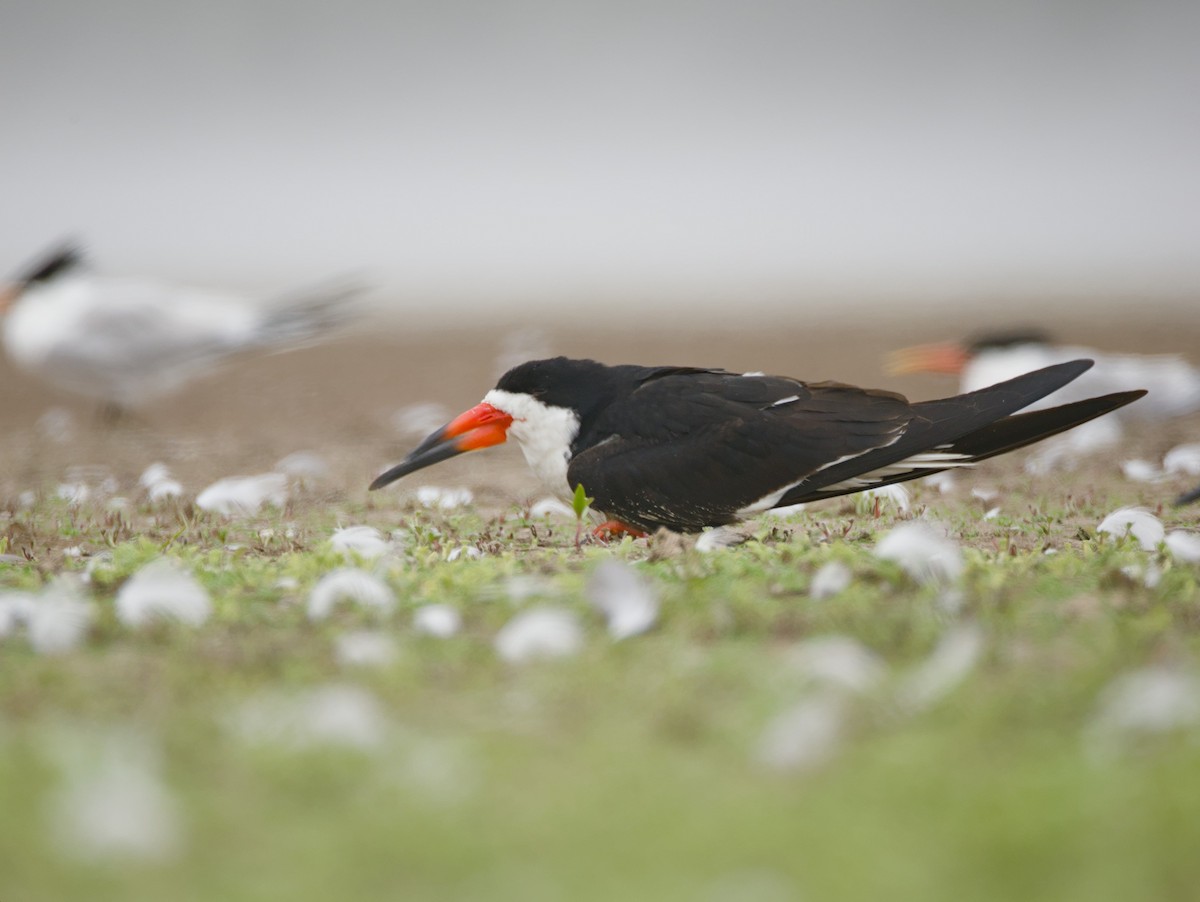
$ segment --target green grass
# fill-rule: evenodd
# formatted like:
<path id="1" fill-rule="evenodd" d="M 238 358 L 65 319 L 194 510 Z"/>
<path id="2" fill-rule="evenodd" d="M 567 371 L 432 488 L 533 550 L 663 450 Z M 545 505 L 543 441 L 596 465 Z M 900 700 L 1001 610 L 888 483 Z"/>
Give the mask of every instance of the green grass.
<path id="1" fill-rule="evenodd" d="M 963 546 L 967 565 L 954 602 L 943 587 L 918 585 L 870 550 L 898 518 L 862 503 L 816 508 L 784 523 L 763 522 L 751 543 L 708 555 L 661 540 L 575 550 L 573 523 L 531 525 L 516 516 L 432 513 L 308 499 L 287 510 L 230 523 L 185 507 L 138 508 L 121 517 L 45 499 L 0 520 L 0 551 L 33 559 L 0 565 L 0 589 L 36 589 L 56 574 L 91 569 L 90 596 L 98 614 L 86 644 L 63 657 L 38 656 L 18 636 L 0 640 L 0 901 L 87 899 L 827 899 L 1120 900 L 1189 897 L 1200 883 L 1200 732 L 1185 729 L 1095 745 L 1092 728 L 1104 689 L 1123 673 L 1151 666 L 1187 668 L 1200 650 L 1200 570 L 1090 533 L 1113 502 L 1010 495 L 1002 518 L 982 522 L 978 504 L 921 496 Z M 64 854 L 47 821 L 63 776 L 55 744 L 74 743 L 87 755 L 112 733 L 134 733 L 156 750 L 185 835 L 178 856 L 160 861 L 81 861 Z M 826 762 L 793 771 L 771 770 L 756 758 L 763 732 L 777 715 L 823 689 L 794 666 L 797 645 L 830 635 L 851 637 L 879 658 L 888 675 L 869 692 L 845 693 L 842 741 Z M 330 685 L 360 686 L 377 701 L 387 727 L 378 748 L 250 742 L 229 724 L 246 700 Z M 408 530 L 405 547 L 378 567 L 399 601 L 388 616 L 344 606 L 327 622 L 309 623 L 303 605 L 316 580 L 345 561 L 326 542 L 339 522 Z M 179 560 L 212 593 L 215 614 L 203 628 L 160 624 L 134 631 L 116 621 L 112 598 L 131 573 L 161 554 Z M 632 562 L 662 597 L 660 620 L 650 633 L 613 643 L 582 591 L 592 569 L 612 558 Z M 586 624 L 586 646 L 571 658 L 509 666 L 492 651 L 494 634 L 519 610 L 544 602 L 571 608 Z M 933 705 L 913 710 L 897 701 L 901 685 L 959 622 L 977 624 L 986 644 L 976 668 Z M 384 630 L 400 645 L 394 664 L 346 670 L 332 653 L 336 636 L 363 627 Z M 464 628 L 448 641 L 413 634 L 412 611 L 434 600 L 460 609 Z M 807 592 L 814 571 L 831 559 L 850 566 L 854 583 L 840 596 L 817 602 Z M 502 587 L 517 575 L 544 579 L 545 597 L 512 601 Z M 1154 589 L 1122 574 L 1122 567 L 1154 561 L 1163 573 Z M 458 546 L 477 547 L 479 559 L 444 560 Z M 1168 511 L 1168 527 L 1188 521 Z"/>

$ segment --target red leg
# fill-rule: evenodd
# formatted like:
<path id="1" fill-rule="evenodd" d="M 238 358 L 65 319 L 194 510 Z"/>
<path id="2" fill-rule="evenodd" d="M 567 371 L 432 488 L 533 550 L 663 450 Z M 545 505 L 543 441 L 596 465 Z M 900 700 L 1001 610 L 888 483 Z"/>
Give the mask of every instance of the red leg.
<path id="1" fill-rule="evenodd" d="M 615 520 L 609 520 L 594 528 L 592 533 L 594 537 L 608 541 L 618 539 L 623 534 L 627 534 L 635 538 L 647 537 L 648 533 Z"/>

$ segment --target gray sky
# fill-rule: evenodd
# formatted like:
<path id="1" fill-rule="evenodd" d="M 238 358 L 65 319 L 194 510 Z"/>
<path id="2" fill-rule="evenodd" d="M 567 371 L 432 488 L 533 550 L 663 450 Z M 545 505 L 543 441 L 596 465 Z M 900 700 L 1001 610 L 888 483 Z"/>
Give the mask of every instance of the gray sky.
<path id="1" fill-rule="evenodd" d="M 401 308 L 458 313 L 458 304 L 690 298 L 697 305 L 782 299 L 818 306 L 833 299 L 1137 296 L 1174 299 L 1200 294 L 1200 3 L 1187 2 L 774 2 L 345 2 L 13 2 L 0 0 L 0 119 L 4 124 L 0 265 L 9 270 L 63 234 L 83 238 L 106 270 L 154 273 L 233 287 L 266 288 L 350 270 L 366 273 Z"/>

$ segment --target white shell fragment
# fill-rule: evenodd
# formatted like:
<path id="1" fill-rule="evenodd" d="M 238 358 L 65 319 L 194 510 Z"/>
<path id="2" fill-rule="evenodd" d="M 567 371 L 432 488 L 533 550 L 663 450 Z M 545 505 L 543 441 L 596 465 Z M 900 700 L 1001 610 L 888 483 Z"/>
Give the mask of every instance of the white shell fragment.
<path id="1" fill-rule="evenodd" d="M 138 627 L 155 620 L 171 621 L 193 626 L 201 626 L 212 614 L 212 604 L 207 592 L 192 576 L 167 560 L 157 560 L 145 566 L 122 585 L 116 596 L 115 608 L 118 619 L 127 626 Z"/>
<path id="2" fill-rule="evenodd" d="M 314 587 L 309 597 L 307 609 L 310 620 L 322 620 L 328 618 L 339 602 L 347 601 L 362 607 L 374 609 L 386 614 L 394 607 L 395 599 L 391 589 L 379 578 L 362 570 L 351 568 L 339 568 L 325 575 Z"/>
<path id="3" fill-rule="evenodd" d="M 921 583 L 940 582 L 952 582 L 958 579 L 964 568 L 962 554 L 958 545 L 925 523 L 914 521 L 898 525 L 886 534 L 875 547 L 875 556 L 897 563 L 914 579 Z"/>
<path id="4" fill-rule="evenodd" d="M 571 611 L 562 608 L 536 607 L 519 614 L 507 623 L 497 634 L 494 640 L 494 647 L 501 658 L 511 663 L 522 663 L 530 660 L 567 657 L 578 653 L 583 645 L 583 631 L 578 619 Z"/>
<path id="5" fill-rule="evenodd" d="M 823 600 L 838 595 L 850 586 L 852 579 L 851 569 L 840 561 L 830 561 L 822 565 L 813 576 L 809 589 L 810 596 L 815 600 Z"/>
<path id="6" fill-rule="evenodd" d="M 594 607 L 606 618 L 609 634 L 614 639 L 619 640 L 639 634 L 651 628 L 657 620 L 659 607 L 656 591 L 644 578 L 627 565 L 612 559 L 600 564 L 591 574 L 585 587 L 585 594 Z"/>
<path id="7" fill-rule="evenodd" d="M 219 480 L 206 488 L 197 496 L 196 503 L 201 509 L 225 516 L 254 514 L 264 506 L 284 507 L 288 499 L 288 477 L 281 473 L 267 473 L 252 476 L 230 477 Z"/>
<path id="8" fill-rule="evenodd" d="M 1165 532 L 1162 522 L 1146 509 L 1135 507 L 1119 509 L 1108 515 L 1098 526 L 1096 531 L 1111 535 L 1119 539 L 1128 534 L 1134 538 L 1144 550 L 1153 550 L 1163 541 Z"/>
<path id="9" fill-rule="evenodd" d="M 436 603 L 423 605 L 415 610 L 413 617 L 413 627 L 416 632 L 438 638 L 449 638 L 457 634 L 461 627 L 461 616 L 457 609 L 445 604 Z"/>
<path id="10" fill-rule="evenodd" d="M 347 559 L 351 559 L 356 555 L 366 560 L 373 560 L 388 552 L 392 546 L 379 530 L 370 526 L 360 525 L 336 529 L 329 540 L 333 549 L 343 554 Z"/>

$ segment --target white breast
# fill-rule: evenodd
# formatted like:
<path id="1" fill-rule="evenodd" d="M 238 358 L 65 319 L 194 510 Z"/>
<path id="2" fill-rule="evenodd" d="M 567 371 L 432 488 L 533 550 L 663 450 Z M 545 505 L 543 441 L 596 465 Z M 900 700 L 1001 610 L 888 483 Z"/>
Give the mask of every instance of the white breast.
<path id="1" fill-rule="evenodd" d="M 518 442 L 529 466 L 548 491 L 565 500 L 573 495 L 567 479 L 567 469 L 570 457 L 570 446 L 578 433 L 580 424 L 578 416 L 572 410 L 544 404 L 531 396 L 492 389 L 482 400 L 513 417 L 508 434 Z"/>

